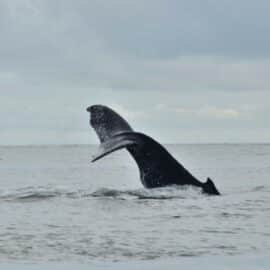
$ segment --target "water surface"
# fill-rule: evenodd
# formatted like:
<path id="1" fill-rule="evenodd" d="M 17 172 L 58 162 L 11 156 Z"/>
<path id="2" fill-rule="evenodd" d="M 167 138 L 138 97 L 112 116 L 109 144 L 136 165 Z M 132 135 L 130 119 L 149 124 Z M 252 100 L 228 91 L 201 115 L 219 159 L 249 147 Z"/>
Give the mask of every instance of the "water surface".
<path id="1" fill-rule="evenodd" d="M 209 145 L 166 145 L 171 153 L 198 178 L 204 181 L 208 176 L 212 178 L 223 196 L 209 196 L 202 194 L 199 189 L 192 188 L 169 187 L 150 190 L 144 189 L 140 183 L 138 170 L 135 163 L 126 151 L 119 151 L 95 163 L 90 163 L 91 157 L 97 146 L 38 146 L 0 147 L 0 262 L 68 262 L 89 263 L 95 261 L 112 261 L 173 260 L 185 257 L 195 258 L 209 256 L 237 256 L 269 254 L 270 248 L 270 144 L 247 144 L 237 145 L 211 144 Z"/>

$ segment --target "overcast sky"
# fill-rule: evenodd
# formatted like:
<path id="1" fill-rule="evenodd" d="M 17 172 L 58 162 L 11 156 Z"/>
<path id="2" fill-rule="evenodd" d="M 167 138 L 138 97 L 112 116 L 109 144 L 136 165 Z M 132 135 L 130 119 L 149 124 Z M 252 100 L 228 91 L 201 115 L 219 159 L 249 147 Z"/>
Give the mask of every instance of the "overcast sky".
<path id="1" fill-rule="evenodd" d="M 97 143 L 97 138 L 88 123 L 88 113 L 84 110 L 89 105 L 98 103 L 110 106 L 124 116 L 136 130 L 142 131 L 163 142 L 180 143 L 237 142 L 270 142 L 270 22 L 269 18 L 270 0 L 218 0 L 190 1 L 174 0 L 60 0 L 55 1 L 37 0 L 0 0 L 0 144 L 66 144 Z"/>

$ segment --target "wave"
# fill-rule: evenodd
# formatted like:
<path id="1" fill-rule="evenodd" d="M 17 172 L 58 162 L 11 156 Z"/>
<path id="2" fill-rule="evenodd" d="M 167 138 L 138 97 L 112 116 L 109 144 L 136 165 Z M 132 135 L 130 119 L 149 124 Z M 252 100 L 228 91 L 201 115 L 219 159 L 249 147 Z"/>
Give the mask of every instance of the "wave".
<path id="1" fill-rule="evenodd" d="M 89 189 L 81 190 L 71 190 L 55 188 L 56 189 L 45 187 L 27 187 L 25 188 L 7 191 L 0 191 L 0 200 L 5 201 L 29 202 L 43 200 L 49 200 L 62 197 L 63 198 L 77 199 L 80 198 L 102 198 L 128 200 L 159 200 L 182 199 L 200 196 L 201 192 L 200 190 L 192 187 L 186 187 L 173 186 L 169 187 L 150 189 L 144 189 L 144 188 L 132 190 L 121 190 L 106 188 L 100 188 L 94 191 Z"/>
<path id="2" fill-rule="evenodd" d="M 151 189 L 147 189 L 143 188 L 130 190 L 125 190 L 106 188 L 100 188 L 95 190 L 91 189 L 84 189 L 72 190 L 68 188 L 46 187 L 35 187 L 31 186 L 23 188 L 12 190 L 0 190 L 0 201 L 27 202 L 37 201 L 44 200 L 51 200 L 56 198 L 79 199 L 87 198 L 104 199 L 136 200 L 161 200 L 184 199 L 194 199 L 201 198 L 202 194 L 200 189 L 195 187 L 185 186 L 174 186 L 159 188 Z M 257 186 L 248 191 L 253 192 L 269 192 L 269 187 L 265 186 Z"/>
<path id="3" fill-rule="evenodd" d="M 123 199 L 128 199 L 151 200 L 160 200 L 179 199 L 183 199 L 189 197 L 193 194 L 193 196 L 197 196 L 201 193 L 199 189 L 193 188 L 182 187 L 176 186 L 173 186 L 169 187 L 151 189 L 147 189 L 141 188 L 143 189 L 129 190 L 120 190 L 104 188 L 99 189 L 94 192 L 91 193 L 90 196 L 95 197 L 100 197 L 102 198 L 107 197 Z"/>
<path id="4" fill-rule="evenodd" d="M 44 189 L 40 190 L 41 189 L 29 187 L 22 190 L 8 191 L 2 191 L 0 195 L 0 200 L 11 201 L 27 201 L 44 200 L 62 196 L 62 193 L 58 191 L 48 190 Z"/>

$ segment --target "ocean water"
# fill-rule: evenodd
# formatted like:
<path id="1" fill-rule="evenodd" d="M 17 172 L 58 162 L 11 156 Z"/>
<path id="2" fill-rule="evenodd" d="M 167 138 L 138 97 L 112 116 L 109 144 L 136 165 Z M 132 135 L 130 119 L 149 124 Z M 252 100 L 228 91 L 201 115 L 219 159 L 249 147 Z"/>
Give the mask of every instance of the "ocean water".
<path id="1" fill-rule="evenodd" d="M 91 156 L 95 153 L 97 146 L 82 145 L 66 146 L 0 146 L 0 263 L 74 263 L 109 262 L 151 261 L 155 262 L 214 257 L 231 258 L 238 256 L 270 256 L 270 144 L 210 144 L 208 145 L 167 145 L 166 148 L 188 169 L 203 182 L 209 175 L 213 180 L 223 196 L 208 196 L 201 193 L 200 189 L 188 187 L 171 187 L 148 190 L 143 188 L 140 182 L 138 170 L 135 163 L 125 150 L 114 153 L 94 163 L 90 162 Z"/>

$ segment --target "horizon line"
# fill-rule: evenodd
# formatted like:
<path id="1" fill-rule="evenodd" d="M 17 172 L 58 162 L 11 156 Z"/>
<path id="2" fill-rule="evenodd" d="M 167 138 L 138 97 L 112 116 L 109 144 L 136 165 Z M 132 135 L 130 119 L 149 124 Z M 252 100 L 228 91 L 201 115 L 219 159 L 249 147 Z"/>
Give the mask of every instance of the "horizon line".
<path id="1" fill-rule="evenodd" d="M 240 142 L 234 141 L 236 142 L 161 142 L 161 144 L 166 145 L 237 145 L 235 144 L 242 145 L 249 145 L 247 144 L 254 145 L 265 145 L 270 144 L 270 140 L 269 142 L 258 142 L 254 141 L 246 142 Z M 37 147 L 56 146 L 70 146 L 68 147 L 75 146 L 99 146 L 99 143 L 47 143 L 41 144 L 36 143 L 32 144 L 0 144 L 0 147 Z"/>

